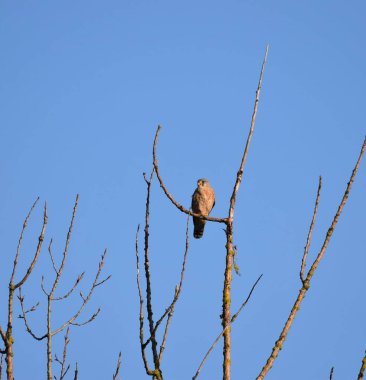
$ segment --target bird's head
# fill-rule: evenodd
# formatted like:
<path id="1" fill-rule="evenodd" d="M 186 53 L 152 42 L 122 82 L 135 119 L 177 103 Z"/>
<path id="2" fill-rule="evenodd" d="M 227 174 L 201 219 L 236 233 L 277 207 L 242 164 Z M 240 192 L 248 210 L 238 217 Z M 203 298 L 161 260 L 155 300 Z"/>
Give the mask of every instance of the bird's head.
<path id="1" fill-rule="evenodd" d="M 206 179 L 198 179 L 197 184 L 198 188 L 199 187 L 209 186 L 210 185 L 208 180 Z"/>

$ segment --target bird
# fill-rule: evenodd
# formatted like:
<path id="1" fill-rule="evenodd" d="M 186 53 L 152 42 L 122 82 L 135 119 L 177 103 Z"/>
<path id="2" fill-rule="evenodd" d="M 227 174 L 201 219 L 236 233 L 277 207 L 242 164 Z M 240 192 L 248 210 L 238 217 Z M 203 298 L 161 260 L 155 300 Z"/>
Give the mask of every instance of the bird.
<path id="1" fill-rule="evenodd" d="M 200 215 L 207 217 L 213 208 L 215 204 L 215 193 L 208 180 L 206 179 L 198 179 L 197 183 L 197 187 L 194 192 L 192 196 L 192 203 L 191 207 L 193 212 Z M 203 236 L 204 228 L 206 222 L 207 221 L 197 217 L 193 217 L 194 229 L 193 235 L 197 240 Z"/>

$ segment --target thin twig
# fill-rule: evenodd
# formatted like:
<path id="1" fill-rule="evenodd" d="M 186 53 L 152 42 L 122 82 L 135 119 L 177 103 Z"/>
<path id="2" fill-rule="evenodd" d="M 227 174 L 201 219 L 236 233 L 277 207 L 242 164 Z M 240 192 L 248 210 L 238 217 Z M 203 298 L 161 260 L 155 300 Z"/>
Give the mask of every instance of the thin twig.
<path id="1" fill-rule="evenodd" d="M 242 310 L 246 305 L 250 299 L 251 296 L 256 286 L 260 280 L 262 278 L 263 274 L 261 274 L 252 287 L 247 297 L 238 310 L 233 316 L 231 319 L 231 321 L 230 325 L 227 325 L 216 338 L 215 340 L 205 355 L 203 359 L 200 364 L 200 365 L 192 379 L 193 380 L 195 380 L 198 376 L 205 362 L 219 340 L 223 335 L 225 331 L 236 319 Z"/>
<path id="2" fill-rule="evenodd" d="M 228 218 L 221 218 L 207 217 L 200 214 L 193 213 L 192 211 L 186 208 L 177 202 L 169 192 L 166 187 L 164 183 L 160 174 L 158 164 L 156 152 L 156 147 L 158 139 L 159 134 L 161 129 L 161 126 L 159 125 L 156 132 L 153 145 L 153 163 L 155 171 L 161 187 L 168 198 L 179 210 L 187 214 L 188 215 L 196 217 L 205 220 L 222 223 L 226 223 L 227 219 Z"/>
<path id="3" fill-rule="evenodd" d="M 18 293 L 18 298 L 20 302 L 22 314 L 18 316 L 20 317 L 19 318 L 23 319 L 27 332 L 36 340 L 40 341 L 46 338 L 47 336 L 47 334 L 46 334 L 42 336 L 38 336 L 34 333 L 33 332 L 28 322 L 26 314 L 29 311 L 25 310 L 24 303 L 24 297 L 22 294 L 22 288 L 19 288 Z"/>
<path id="4" fill-rule="evenodd" d="M 272 367 L 275 360 L 276 360 L 290 329 L 302 302 L 310 286 L 310 282 L 320 262 L 323 257 L 331 237 L 333 233 L 348 197 L 366 147 L 366 138 L 365 138 L 356 164 L 353 170 L 346 188 L 345 192 L 339 205 L 337 211 L 329 228 L 322 246 L 307 275 L 299 292 L 299 294 L 292 308 L 288 318 L 277 341 L 276 342 L 268 359 L 257 378 L 257 380 L 262 380 L 267 374 Z"/>
<path id="5" fill-rule="evenodd" d="M 63 380 L 67 373 L 70 367 L 70 365 L 68 365 L 65 369 L 66 364 L 67 354 L 67 348 L 70 341 L 69 338 L 69 328 L 67 328 L 66 333 L 64 337 L 64 345 L 62 361 L 59 360 L 55 354 L 55 360 L 61 365 L 60 374 L 59 380 Z"/>
<path id="6" fill-rule="evenodd" d="M 235 202 L 239 187 L 241 183 L 242 179 L 246 160 L 249 150 L 250 143 L 254 132 L 256 118 L 259 102 L 264 70 L 266 64 L 269 46 L 267 45 L 262 65 L 258 84 L 256 94 L 254 106 L 249 133 L 246 141 L 246 145 L 244 151 L 241 162 L 236 178 L 232 194 L 230 200 L 229 219 L 232 219 L 234 215 Z"/>
<path id="7" fill-rule="evenodd" d="M 304 277 L 304 273 L 306 265 L 306 261 L 309 249 L 312 236 L 312 234 L 315 223 L 319 203 L 322 184 L 322 178 L 320 175 L 316 199 L 314 208 L 313 215 L 308 234 L 306 244 L 304 249 L 304 253 L 302 259 L 300 274 L 300 278 L 303 283 L 305 281 Z"/>
<path id="8" fill-rule="evenodd" d="M 333 366 L 330 371 L 330 375 L 329 380 L 332 380 L 333 376 L 334 368 Z"/>
<path id="9" fill-rule="evenodd" d="M 117 363 L 116 370 L 114 374 L 113 375 L 113 380 L 118 380 L 118 375 L 120 371 L 121 359 L 121 352 L 119 352 Z"/>
<path id="10" fill-rule="evenodd" d="M 13 269 L 10 280 L 10 283 L 13 283 L 17 265 L 20 254 L 20 252 L 23 236 L 29 220 L 30 216 L 39 200 L 39 197 L 37 197 L 30 209 L 23 223 L 23 225 L 21 233 L 19 237 L 16 253 L 14 260 L 13 267 Z"/>
<path id="11" fill-rule="evenodd" d="M 360 370 L 358 375 L 357 380 L 362 380 L 364 378 L 364 374 L 366 369 L 366 351 L 365 354 L 363 358 Z"/>

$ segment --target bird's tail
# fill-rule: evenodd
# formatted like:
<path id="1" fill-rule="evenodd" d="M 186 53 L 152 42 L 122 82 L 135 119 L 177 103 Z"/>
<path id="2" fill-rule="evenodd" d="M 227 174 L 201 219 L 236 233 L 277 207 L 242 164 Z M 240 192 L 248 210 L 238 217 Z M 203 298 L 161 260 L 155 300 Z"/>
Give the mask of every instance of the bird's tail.
<path id="1" fill-rule="evenodd" d="M 194 238 L 198 239 L 202 237 L 204 232 L 204 229 L 206 221 L 198 218 L 193 218 L 194 226 L 194 230 L 193 234 Z"/>

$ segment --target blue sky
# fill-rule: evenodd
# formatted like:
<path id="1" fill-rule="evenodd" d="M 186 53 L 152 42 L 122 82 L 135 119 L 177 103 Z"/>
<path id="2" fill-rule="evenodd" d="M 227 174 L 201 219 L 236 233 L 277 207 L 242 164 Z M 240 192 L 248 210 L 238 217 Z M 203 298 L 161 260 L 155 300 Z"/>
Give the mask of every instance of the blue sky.
<path id="1" fill-rule="evenodd" d="M 267 358 L 300 288 L 299 269 L 319 176 L 323 174 L 323 191 L 310 257 L 314 258 L 339 203 L 365 135 L 366 4 L 362 1 L 226 1 L 125 1 L 1 2 L 0 7 L 0 165 L 1 181 L 0 236 L 1 240 L 0 295 L 3 306 L 6 301 L 6 287 L 23 219 L 36 196 L 49 203 L 49 222 L 45 242 L 54 237 L 54 252 L 60 258 L 76 192 L 81 197 L 62 289 L 67 290 L 79 272 L 88 272 L 81 288 L 86 290 L 105 246 L 108 250 L 105 272 L 113 275 L 109 283 L 97 290 L 84 318 L 100 305 L 103 311 L 93 325 L 70 330 L 70 363 L 79 362 L 80 379 L 111 379 L 118 353 L 122 350 L 121 378 L 135 380 L 146 379 L 139 351 L 138 334 L 138 307 L 134 250 L 136 226 L 144 220 L 145 185 L 141 173 L 151 171 L 152 143 L 157 124 L 163 125 L 158 148 L 160 169 L 168 187 L 179 202 L 188 206 L 198 178 L 207 177 L 216 191 L 216 205 L 212 216 L 226 216 L 228 203 L 248 131 L 260 68 L 267 42 L 270 46 L 256 126 L 236 210 L 235 235 L 241 276 L 233 276 L 233 311 L 238 307 L 261 272 L 264 277 L 247 307 L 233 326 L 232 379 L 254 379 Z M 366 171 L 364 162 L 332 241 L 278 359 L 267 379 L 278 380 L 327 378 L 331 366 L 335 367 L 334 379 L 355 379 L 366 345 L 364 289 L 365 285 L 365 201 Z M 225 241 L 221 225 L 208 224 L 202 240 L 191 239 L 184 286 L 171 327 L 162 367 L 166 379 L 181 380 L 191 378 L 208 347 L 220 330 L 221 298 L 225 257 Z M 155 181 L 152 191 L 151 218 L 151 259 L 155 313 L 159 315 L 169 301 L 178 278 L 184 249 L 185 217 L 171 205 Z M 45 378 L 46 344 L 33 341 L 17 319 L 15 349 L 15 378 Z M 37 333 L 45 330 L 45 302 L 38 284 L 43 273 L 50 284 L 52 268 L 44 248 L 37 267 L 24 289 L 27 305 L 41 299 L 40 310 L 30 318 Z M 18 276 L 24 270 L 35 246 L 43 212 L 40 204 L 31 219 L 25 240 Z M 221 345 L 217 346 L 203 369 L 200 379 L 221 379 Z M 55 324 L 61 323 L 77 307 L 77 298 L 55 310 Z M 55 352 L 61 355 L 62 335 L 55 339 Z M 6 311 L 2 308 L 0 323 L 4 326 Z"/>

